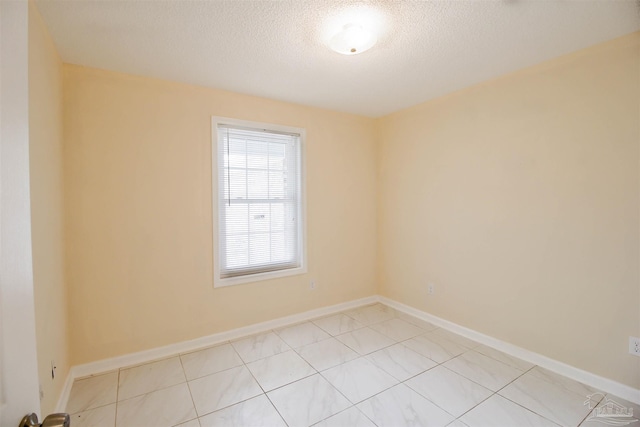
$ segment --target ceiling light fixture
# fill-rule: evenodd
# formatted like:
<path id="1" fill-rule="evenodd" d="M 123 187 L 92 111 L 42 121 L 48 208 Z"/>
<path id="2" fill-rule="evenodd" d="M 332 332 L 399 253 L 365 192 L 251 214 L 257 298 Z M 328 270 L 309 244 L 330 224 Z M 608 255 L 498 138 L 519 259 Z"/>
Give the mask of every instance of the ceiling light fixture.
<path id="1" fill-rule="evenodd" d="M 377 41 L 376 36 L 359 25 L 353 24 L 348 24 L 343 27 L 343 29 L 332 37 L 329 42 L 329 47 L 336 52 L 346 55 L 354 55 L 364 52 L 374 46 Z"/>

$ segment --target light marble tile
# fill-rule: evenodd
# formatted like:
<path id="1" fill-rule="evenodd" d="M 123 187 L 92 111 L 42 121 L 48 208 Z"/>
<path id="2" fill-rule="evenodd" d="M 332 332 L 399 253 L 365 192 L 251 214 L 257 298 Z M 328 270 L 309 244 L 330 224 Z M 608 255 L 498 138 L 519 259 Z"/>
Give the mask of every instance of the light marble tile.
<path id="1" fill-rule="evenodd" d="M 494 395 L 477 406 L 460 418 L 462 422 L 470 427 L 503 427 L 507 426 L 530 427 L 558 427 L 558 425 L 498 395 Z"/>
<path id="2" fill-rule="evenodd" d="M 622 406 L 626 410 L 632 410 L 632 416 L 626 417 L 622 417 L 615 419 L 621 424 L 626 421 L 632 427 L 637 426 L 638 421 L 633 420 L 640 420 L 640 405 L 633 403 L 610 394 L 606 396 L 598 392 L 595 395 L 591 394 L 588 402 L 586 398 L 584 403 L 591 408 L 589 414 L 580 426 L 581 427 L 606 427 L 612 425 L 610 418 L 603 417 L 602 415 L 598 416 L 598 414 L 595 410 L 595 408 L 602 410 L 603 406 Z M 595 403 L 596 399 L 600 399 L 599 403 Z"/>
<path id="3" fill-rule="evenodd" d="M 193 404 L 189 390 L 186 383 L 184 383 L 122 401 L 119 401 L 117 405 L 117 412 L 116 427 L 141 427 L 145 426 L 162 427 L 171 427 L 196 417 L 196 413 Z"/>
<path id="4" fill-rule="evenodd" d="M 116 402 L 117 396 L 118 372 L 112 372 L 106 374 L 75 380 L 71 390 L 68 402 L 66 407 L 66 411 L 71 414 L 102 406 Z"/>
<path id="5" fill-rule="evenodd" d="M 524 373 L 521 371 L 487 356 L 481 354 L 471 350 L 457 357 L 446 362 L 444 366 L 461 375 L 491 390 L 496 391 L 500 389 Z"/>
<path id="6" fill-rule="evenodd" d="M 399 384 L 357 405 L 359 409 L 379 427 L 415 426 L 428 427 L 435 426 L 440 427 L 445 425 L 454 420 L 452 416 L 403 384 Z"/>
<path id="7" fill-rule="evenodd" d="M 252 336 L 232 342 L 232 345 L 246 364 L 265 357 L 271 356 L 288 350 L 291 348 L 279 337 L 273 331 L 261 334 Z"/>
<path id="8" fill-rule="evenodd" d="M 371 328 L 396 341 L 402 341 L 425 333 L 426 331 L 401 319 L 394 318 L 370 326 Z"/>
<path id="9" fill-rule="evenodd" d="M 394 316 L 398 313 L 395 308 L 390 307 L 387 305 L 383 304 L 380 302 L 376 302 L 376 303 L 369 305 L 364 306 L 363 308 L 374 308 L 377 310 L 383 311 L 388 313 L 392 313 Z"/>
<path id="10" fill-rule="evenodd" d="M 248 368 L 261 386 L 263 390 L 268 391 L 311 375 L 316 373 L 315 369 L 311 367 L 308 363 L 292 350 L 272 356 L 247 364 Z"/>
<path id="11" fill-rule="evenodd" d="M 439 327 L 429 322 L 415 317 L 399 311 L 397 311 L 396 317 L 414 325 L 417 326 L 426 331 L 433 331 Z"/>
<path id="12" fill-rule="evenodd" d="M 187 380 L 190 380 L 218 372 L 234 367 L 242 365 L 244 363 L 230 344 L 225 344 L 195 352 L 184 354 L 180 356 Z"/>
<path id="13" fill-rule="evenodd" d="M 349 401 L 343 396 L 325 379 L 321 375 L 316 374 L 267 393 L 269 398 L 290 427 L 309 426 L 350 407 Z"/>
<path id="14" fill-rule="evenodd" d="M 286 425 L 269 400 L 264 394 L 258 396 L 210 414 L 200 418 L 200 423 L 201 427 L 286 427 Z"/>
<path id="15" fill-rule="evenodd" d="M 556 423 L 566 427 L 575 427 L 586 417 L 590 410 L 584 403 L 587 398 L 584 394 L 579 394 L 569 390 L 561 385 L 551 383 L 527 373 L 500 391 L 499 394 L 508 399 L 523 406 L 540 415 Z"/>
<path id="16" fill-rule="evenodd" d="M 454 420 L 454 421 L 447 425 L 446 427 L 469 427 L 461 421 L 459 420 Z"/>
<path id="17" fill-rule="evenodd" d="M 376 427 L 374 423 L 370 420 L 358 409 L 354 406 L 328 418 L 320 423 L 314 425 L 314 427 Z"/>
<path id="18" fill-rule="evenodd" d="M 376 366 L 365 358 L 359 358 L 324 371 L 322 374 L 328 381 L 354 404 L 374 395 L 398 383 L 397 380 Z"/>
<path id="19" fill-rule="evenodd" d="M 249 371 L 245 366 L 233 368 L 188 382 L 198 415 L 201 416 L 256 396 L 262 394 L 262 390 Z"/>
<path id="20" fill-rule="evenodd" d="M 389 306 L 381 303 L 374 303 L 368 305 L 359 307 L 359 309 L 375 310 L 387 313 L 390 313 L 396 316 L 397 312 L 396 310 Z"/>
<path id="21" fill-rule="evenodd" d="M 485 345 L 481 345 L 473 349 L 477 352 L 485 355 L 508 365 L 514 368 L 524 371 L 531 369 L 535 365 L 518 358 L 509 355 L 505 353 Z"/>
<path id="22" fill-rule="evenodd" d="M 354 359 L 358 357 L 357 353 L 334 338 L 311 344 L 298 349 L 299 354 L 318 371 L 324 370 Z"/>
<path id="23" fill-rule="evenodd" d="M 374 304 L 366 307 L 362 307 L 344 312 L 348 316 L 354 319 L 364 325 L 369 325 L 387 320 L 393 319 L 396 314 L 395 310 L 380 304 Z"/>
<path id="24" fill-rule="evenodd" d="M 116 403 L 92 409 L 71 415 L 71 425 L 74 427 L 114 427 L 116 419 Z"/>
<path id="25" fill-rule="evenodd" d="M 439 328 L 432 331 L 429 335 L 435 334 L 447 339 L 453 342 L 463 346 L 470 349 L 477 347 L 482 344 L 477 342 L 442 328 Z"/>
<path id="26" fill-rule="evenodd" d="M 313 343 L 326 339 L 330 337 L 326 332 L 311 322 L 306 322 L 301 324 L 296 325 L 276 330 L 275 331 L 280 337 L 283 340 L 292 348 L 298 348 Z"/>
<path id="27" fill-rule="evenodd" d="M 543 368 L 537 366 L 527 373 L 531 375 L 543 380 L 559 386 L 578 394 L 585 396 L 596 393 L 601 391 L 587 385 L 555 373 Z"/>
<path id="28" fill-rule="evenodd" d="M 422 335 L 403 342 L 402 344 L 424 356 L 429 358 L 438 363 L 442 363 L 467 351 L 467 348 L 436 335 L 430 336 Z"/>
<path id="29" fill-rule="evenodd" d="M 393 340 L 368 327 L 362 329 L 360 329 L 337 336 L 336 339 L 337 339 L 361 355 L 365 355 L 396 343 Z"/>
<path id="30" fill-rule="evenodd" d="M 407 381 L 406 385 L 457 418 L 493 394 L 491 391 L 453 372 L 442 366 L 438 366 Z"/>
<path id="31" fill-rule="evenodd" d="M 415 352 L 402 344 L 397 344 L 369 354 L 366 358 L 379 367 L 400 381 L 404 381 L 418 374 L 436 366 L 435 362 Z"/>
<path id="32" fill-rule="evenodd" d="M 198 419 L 197 418 L 178 425 L 174 427 L 201 427 L 201 425 Z"/>
<path id="33" fill-rule="evenodd" d="M 341 313 L 334 315 L 314 320 L 313 321 L 314 324 L 333 336 L 339 335 L 348 332 L 364 327 L 365 326 L 352 318 Z"/>
<path id="34" fill-rule="evenodd" d="M 118 399 L 120 401 L 133 397 L 185 382 L 186 380 L 179 357 L 175 357 L 158 361 L 126 369 L 121 369 L 119 378 Z"/>

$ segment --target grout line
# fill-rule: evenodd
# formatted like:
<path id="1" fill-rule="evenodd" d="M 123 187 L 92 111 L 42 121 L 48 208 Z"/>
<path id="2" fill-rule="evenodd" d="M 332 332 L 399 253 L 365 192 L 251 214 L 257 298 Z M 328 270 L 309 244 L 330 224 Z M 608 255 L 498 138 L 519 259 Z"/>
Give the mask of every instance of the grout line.
<path id="1" fill-rule="evenodd" d="M 266 395 L 266 394 L 259 383 L 254 376 L 254 379 L 262 391 L 262 394 L 255 395 L 242 400 L 214 410 L 198 416 L 198 420 L 200 418 L 214 413 L 231 407 L 248 401 L 261 395 Z M 238 356 L 242 360 L 243 364 L 217 372 L 213 374 L 208 375 L 198 378 L 202 378 L 232 369 L 243 367 L 253 376 L 253 375 L 246 365 L 244 361 L 237 352 L 233 346 L 231 346 L 234 350 Z M 195 402 L 194 405 L 195 408 Z M 196 411 L 197 414 L 197 408 Z"/>
<path id="2" fill-rule="evenodd" d="M 205 347 L 176 354 L 178 356 L 188 355 L 199 352 L 208 350 L 225 345 L 230 344 L 231 342 L 227 340 L 228 341 L 223 341 L 213 345 Z M 169 356 L 172 357 L 174 356 Z"/>
<path id="3" fill-rule="evenodd" d="M 239 357 L 240 357 L 244 364 L 246 369 L 247 369 L 254 379 L 263 392 L 263 394 L 267 399 L 272 406 L 276 411 L 285 424 L 286 425 L 288 426 L 288 424 L 279 410 L 273 402 L 272 402 L 267 393 L 248 367 L 246 363 L 238 353 Z M 279 335 L 275 334 L 280 338 Z M 237 349 L 236 352 L 237 354 Z M 257 359 L 260 360 L 262 359 Z"/>
<path id="4" fill-rule="evenodd" d="M 263 393 L 261 394 L 255 395 L 239 401 L 214 410 L 203 414 L 198 416 L 198 419 L 215 413 L 246 402 L 250 400 L 261 396 L 265 394 Z"/>
<path id="5" fill-rule="evenodd" d="M 495 394 L 529 411 L 553 423 L 554 424 L 559 425 L 559 424 L 545 416 L 537 412 L 531 408 L 525 406 L 517 402 L 512 400 L 505 396 L 498 393 L 531 371 L 539 365 L 534 365 L 512 381 L 507 384 L 503 387 L 496 391 Z"/>
<path id="6" fill-rule="evenodd" d="M 460 419 L 465 415 L 485 402 L 494 396 L 498 394 L 497 393 L 492 391 L 492 394 L 491 394 L 485 399 L 473 406 L 461 414 L 456 418 L 456 420 L 460 420 L 462 422 Z"/>
<path id="7" fill-rule="evenodd" d="M 460 376 L 465 379 L 475 384 L 480 386 L 485 389 L 489 390 L 492 394 L 497 393 L 497 391 L 495 391 L 480 383 L 474 380 L 469 378 L 462 374 L 457 372 L 450 368 L 444 365 L 446 363 L 460 356 L 456 356 L 456 357 L 450 359 L 438 365 L 447 370 L 455 374 Z M 507 385 L 511 383 L 513 381 L 510 381 Z M 520 374 L 517 378 L 515 379 L 519 378 Z"/>
<path id="8" fill-rule="evenodd" d="M 248 367 L 246 363 L 235 348 L 235 347 L 231 346 L 238 355 L 242 361 L 244 365 L 245 369 L 247 369 L 252 377 L 253 377 L 255 382 L 256 382 L 263 392 L 263 394 L 267 399 L 273 408 L 275 409 L 279 416 L 285 424 L 287 426 L 289 425 L 288 424 L 274 403 L 273 403 L 264 389 L 257 379 Z M 279 335 L 275 334 L 280 338 Z M 281 353 L 276 353 L 279 354 Z M 262 359 L 257 359 L 260 360 Z"/>
<path id="9" fill-rule="evenodd" d="M 288 426 L 290 426 L 289 425 L 277 407 L 266 393 L 265 392 L 265 396 L 269 402 L 275 410 L 282 420 L 285 425 Z"/>
<path id="10" fill-rule="evenodd" d="M 495 394 L 500 397 L 530 412 L 535 414 L 556 425 L 556 426 L 561 427 L 558 423 L 554 421 L 549 419 L 549 418 L 538 413 L 531 409 L 502 395 L 496 392 Z"/>
<path id="11" fill-rule="evenodd" d="M 401 382 L 403 384 L 412 391 L 414 392 L 434 405 L 442 410 L 446 413 L 454 417 L 454 419 L 450 422 L 452 422 L 458 418 L 435 402 L 423 395 L 419 392 L 406 383 L 410 380 L 429 371 L 441 366 L 446 369 L 446 367 L 442 366 L 444 362 L 436 365 Z M 433 359 L 428 359 L 431 360 Z"/>
<path id="12" fill-rule="evenodd" d="M 186 374 L 185 376 L 185 381 L 178 382 L 173 384 L 163 385 L 159 387 L 149 391 L 131 396 L 121 400 L 123 402 L 128 401 L 132 399 L 137 398 L 159 391 L 165 390 L 169 388 L 177 386 L 188 382 L 186 379 Z M 144 366 L 142 365 L 138 365 L 140 366 L 135 366 L 137 367 Z M 153 363 L 155 362 L 151 362 L 149 363 Z M 130 368 L 125 369 L 126 370 Z M 118 393 L 119 395 L 119 390 Z M 120 402 L 119 400 L 118 403 Z"/>
<path id="13" fill-rule="evenodd" d="M 179 359 L 183 374 L 185 378 L 187 387 L 190 395 L 194 411 L 196 415 L 196 421 L 197 419 L 199 424 L 199 418 L 198 413 L 190 386 L 189 382 L 187 378 L 186 373 L 182 359 L 179 354 L 178 359 Z"/>
<path id="14" fill-rule="evenodd" d="M 357 405 L 360 401 L 356 403 L 352 403 L 350 399 L 336 387 L 325 377 L 324 377 L 323 373 L 319 371 L 319 375 L 329 384 L 329 386 L 336 390 L 339 394 L 345 398 L 347 402 L 348 402 L 353 406 Z M 343 362 L 341 365 L 343 365 L 348 362 Z M 337 366 L 335 367 L 340 366 L 340 365 L 335 365 Z M 358 359 L 354 359 L 352 360 L 356 360 Z M 327 370 L 323 371 L 323 372 L 327 372 L 325 371 Z"/>
<path id="15" fill-rule="evenodd" d="M 379 426 L 379 425 L 365 413 L 356 406 L 354 404 L 354 406 L 366 419 L 370 420 L 373 425 L 377 427 Z"/>
<path id="16" fill-rule="evenodd" d="M 240 355 L 233 345 L 230 344 L 231 347 L 240 359 L 242 362 L 242 364 L 229 368 L 207 375 L 195 379 L 191 381 L 198 379 L 203 378 L 233 369 L 243 367 L 247 370 L 254 379 L 262 391 L 262 394 L 255 395 L 242 400 L 214 410 L 210 412 L 205 413 L 201 415 L 198 414 L 198 420 L 200 418 L 214 413 L 228 408 L 235 405 L 240 404 L 257 397 L 261 395 L 265 395 L 264 391 L 259 383 L 248 368 L 245 361 Z M 196 408 L 196 413 L 198 413 L 197 410 Z M 265 333 L 270 332 L 266 331 Z M 195 408 L 195 401 L 194 406 Z"/>
<path id="17" fill-rule="evenodd" d="M 603 396 L 598 402 L 592 409 L 589 409 L 589 411 L 582 419 L 578 424 L 578 426 L 581 426 L 590 415 L 594 412 L 595 408 L 599 406 L 602 401 L 604 401 L 608 395 L 609 394 L 603 394 Z"/>
<path id="18" fill-rule="evenodd" d="M 115 401 L 116 407 L 114 421 L 114 427 L 117 427 L 118 412 L 119 402 L 119 397 L 120 379 L 120 375 L 121 369 L 118 369 L 117 379 L 116 384 L 116 403 Z"/>

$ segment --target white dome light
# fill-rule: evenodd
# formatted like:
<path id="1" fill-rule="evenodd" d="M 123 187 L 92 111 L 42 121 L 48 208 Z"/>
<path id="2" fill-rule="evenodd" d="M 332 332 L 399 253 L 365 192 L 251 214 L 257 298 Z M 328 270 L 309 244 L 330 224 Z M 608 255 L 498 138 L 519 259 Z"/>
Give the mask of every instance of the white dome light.
<path id="1" fill-rule="evenodd" d="M 329 47 L 336 52 L 347 55 L 354 55 L 364 52 L 374 46 L 377 41 L 376 36 L 372 33 L 355 24 L 346 24 L 342 30 L 333 36 L 329 42 Z"/>

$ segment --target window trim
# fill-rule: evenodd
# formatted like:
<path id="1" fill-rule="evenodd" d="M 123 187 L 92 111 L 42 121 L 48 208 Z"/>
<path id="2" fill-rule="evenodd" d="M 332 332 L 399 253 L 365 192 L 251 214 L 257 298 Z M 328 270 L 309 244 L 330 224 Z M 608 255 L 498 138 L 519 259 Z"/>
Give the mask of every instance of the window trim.
<path id="1" fill-rule="evenodd" d="M 213 116 L 211 128 L 212 133 L 211 156 L 212 199 L 213 239 L 213 284 L 214 288 L 261 281 L 307 273 L 307 247 L 306 192 L 306 129 L 273 124 Z M 300 134 L 299 160 L 298 158 L 300 198 L 299 207 L 299 222 L 298 244 L 300 248 L 300 267 L 274 271 L 250 274 L 226 278 L 220 278 L 220 266 L 221 262 L 219 249 L 220 221 L 218 208 L 219 206 L 220 188 L 218 164 L 218 125 L 226 125 L 250 128 L 258 130 L 262 129 L 270 131 Z"/>

